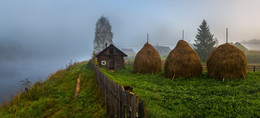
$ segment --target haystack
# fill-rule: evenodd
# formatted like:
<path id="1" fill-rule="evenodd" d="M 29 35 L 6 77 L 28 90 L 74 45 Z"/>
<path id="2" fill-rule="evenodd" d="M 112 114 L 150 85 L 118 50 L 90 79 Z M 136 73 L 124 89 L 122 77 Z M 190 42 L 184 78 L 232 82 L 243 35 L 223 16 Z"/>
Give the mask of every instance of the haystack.
<path id="1" fill-rule="evenodd" d="M 146 43 L 143 47 L 136 55 L 134 62 L 134 72 L 137 73 L 153 73 L 160 72 L 161 70 L 161 59 L 159 54 L 155 49 L 153 46 L 148 43 Z"/>
<path id="2" fill-rule="evenodd" d="M 164 72 L 165 77 L 173 78 L 180 77 L 184 77 L 188 78 L 196 76 L 201 74 L 202 72 L 202 65 L 200 59 L 198 55 L 189 45 L 186 41 L 182 40 L 180 40 L 177 44 L 175 48 L 170 52 L 166 60 L 165 65 L 165 74 Z"/>
<path id="3" fill-rule="evenodd" d="M 212 51 L 210 55 L 208 56 L 207 60 L 207 64 L 208 76 L 213 78 L 224 79 L 244 78 L 245 78 L 247 65 L 246 58 L 244 54 L 241 50 L 234 46 L 230 44 L 226 43 L 226 44 L 221 45 Z"/>

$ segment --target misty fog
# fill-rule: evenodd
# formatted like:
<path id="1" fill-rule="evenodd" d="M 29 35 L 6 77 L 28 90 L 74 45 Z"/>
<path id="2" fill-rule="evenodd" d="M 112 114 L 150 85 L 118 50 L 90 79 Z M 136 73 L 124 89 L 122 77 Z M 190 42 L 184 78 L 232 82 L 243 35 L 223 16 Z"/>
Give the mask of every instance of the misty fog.
<path id="1" fill-rule="evenodd" d="M 118 48 L 133 48 L 136 52 L 141 48 L 146 41 L 146 33 L 150 33 L 150 38 L 149 42 L 153 45 L 160 44 L 158 45 L 168 46 L 172 49 L 181 37 L 182 30 L 185 30 L 185 40 L 193 44 L 198 27 L 204 18 L 207 20 L 211 30 L 215 37 L 218 38 L 220 44 L 225 42 L 225 28 L 228 27 L 230 32 L 230 42 L 240 42 L 244 40 L 255 39 L 260 39 L 260 25 L 255 25 L 260 23 L 260 2 L 257 0 L 230 0 L 208 1 L 204 0 L 192 1 L 188 0 L 166 1 L 152 1 L 148 0 L 140 1 L 136 0 L 132 1 L 107 1 L 103 0 L 99 1 L 81 1 L 59 0 L 56 1 L 50 0 L 37 1 L 33 0 L 22 1 L 14 0 L 1 0 L 0 3 L 0 103 L 2 100 L 4 92 L 9 95 L 13 94 L 20 86 L 20 81 L 28 77 L 30 81 L 34 82 L 40 79 L 45 80 L 48 75 L 61 68 L 65 68 L 70 61 L 81 61 L 90 59 L 92 54 L 96 20 L 101 16 L 108 17 L 114 34 L 113 41 Z"/>

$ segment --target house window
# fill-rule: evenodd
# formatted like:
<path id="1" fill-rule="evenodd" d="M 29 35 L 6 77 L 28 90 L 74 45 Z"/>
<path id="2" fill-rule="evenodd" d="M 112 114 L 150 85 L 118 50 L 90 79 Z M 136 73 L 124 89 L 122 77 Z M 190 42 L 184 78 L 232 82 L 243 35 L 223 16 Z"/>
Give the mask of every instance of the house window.
<path id="1" fill-rule="evenodd" d="M 113 55 L 113 48 L 110 48 L 109 50 L 109 54 Z"/>
<path id="2" fill-rule="evenodd" d="M 101 65 L 106 65 L 106 61 L 101 61 Z"/>

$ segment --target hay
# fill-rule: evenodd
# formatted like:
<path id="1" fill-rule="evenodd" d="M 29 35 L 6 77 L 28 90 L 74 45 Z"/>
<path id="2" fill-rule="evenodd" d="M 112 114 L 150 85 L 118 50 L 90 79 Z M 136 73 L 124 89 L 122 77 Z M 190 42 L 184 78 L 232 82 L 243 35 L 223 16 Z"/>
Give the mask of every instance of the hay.
<path id="1" fill-rule="evenodd" d="M 226 43 L 226 44 L 221 45 L 212 51 L 210 55 L 208 56 L 207 60 L 207 64 L 208 76 L 213 78 L 224 79 L 244 78 L 245 78 L 247 65 L 246 58 L 243 52 L 236 47 L 230 44 Z"/>
<path id="2" fill-rule="evenodd" d="M 183 40 L 180 40 L 177 44 L 175 48 L 170 52 L 166 60 L 165 65 L 165 74 L 164 72 L 165 77 L 171 78 L 182 77 L 188 78 L 200 75 L 202 72 L 202 65 L 200 59 L 198 55 L 188 44 L 188 43 Z"/>
<path id="3" fill-rule="evenodd" d="M 155 49 L 153 46 L 148 43 L 146 43 L 143 47 L 137 54 L 134 61 L 134 73 L 153 73 L 160 72 L 161 70 L 161 59 L 159 54 Z"/>

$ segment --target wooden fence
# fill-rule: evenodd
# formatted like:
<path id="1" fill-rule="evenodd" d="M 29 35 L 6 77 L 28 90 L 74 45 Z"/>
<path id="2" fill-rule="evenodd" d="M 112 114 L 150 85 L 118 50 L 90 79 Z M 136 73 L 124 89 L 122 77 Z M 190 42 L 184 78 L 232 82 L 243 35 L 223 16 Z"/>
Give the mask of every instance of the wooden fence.
<path id="1" fill-rule="evenodd" d="M 248 64 L 247 67 L 247 71 L 254 71 L 252 72 L 260 71 L 260 64 Z"/>
<path id="2" fill-rule="evenodd" d="M 95 72 L 97 81 L 102 95 L 105 102 L 106 109 L 109 116 L 109 117 L 120 118 L 146 118 L 146 108 L 143 100 L 139 102 L 138 96 L 135 94 L 130 91 L 132 90 L 125 90 L 126 87 L 117 83 L 110 79 L 102 72 L 100 70 L 97 66 L 90 61 L 90 63 L 89 63 L 94 70 Z"/>
<path id="3" fill-rule="evenodd" d="M 260 64 L 251 64 L 251 63 L 247 65 L 247 70 L 248 72 L 253 71 L 253 72 L 260 71 Z M 132 66 L 134 65 L 134 62 L 129 60 L 125 60 L 125 65 Z M 207 69 L 206 64 L 202 64 L 203 71 L 207 71 Z M 166 60 L 162 60 L 162 64 L 163 66 L 164 65 L 165 61 Z M 163 69 L 165 69 L 163 67 L 162 65 L 162 70 Z"/>
<path id="4" fill-rule="evenodd" d="M 248 64 L 247 66 L 247 70 L 248 72 L 253 71 L 253 72 L 260 71 L 260 65 L 258 64 Z M 205 64 L 201 65 L 203 66 L 203 71 L 207 71 L 207 68 Z"/>

